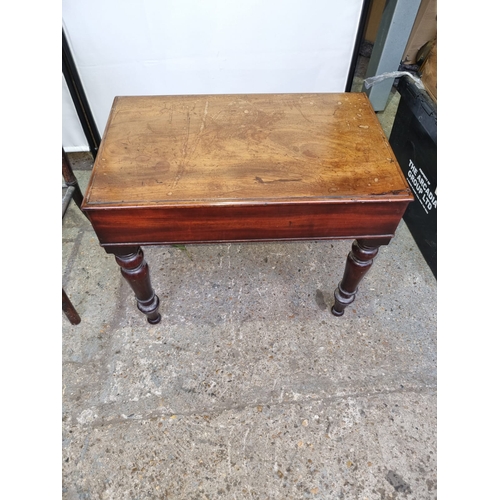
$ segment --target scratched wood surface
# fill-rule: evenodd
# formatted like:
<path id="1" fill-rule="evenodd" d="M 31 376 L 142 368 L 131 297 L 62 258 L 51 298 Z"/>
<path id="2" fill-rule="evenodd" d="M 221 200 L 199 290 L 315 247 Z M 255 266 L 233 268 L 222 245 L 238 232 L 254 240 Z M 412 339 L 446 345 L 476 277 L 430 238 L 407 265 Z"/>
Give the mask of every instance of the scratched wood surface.
<path id="1" fill-rule="evenodd" d="M 286 94 L 117 97 L 114 102 L 85 197 L 84 209 L 103 207 L 211 205 L 325 201 L 368 200 L 411 200 L 409 189 L 370 103 L 363 92 L 337 94 Z"/>

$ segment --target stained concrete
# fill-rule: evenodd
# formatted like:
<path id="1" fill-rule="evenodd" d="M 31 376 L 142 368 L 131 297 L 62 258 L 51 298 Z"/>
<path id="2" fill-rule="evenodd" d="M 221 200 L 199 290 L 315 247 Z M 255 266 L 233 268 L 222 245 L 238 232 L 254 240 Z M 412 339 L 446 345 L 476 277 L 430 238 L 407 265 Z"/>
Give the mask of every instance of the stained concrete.
<path id="1" fill-rule="evenodd" d="M 74 327 L 62 316 L 63 396 L 62 499 L 105 499 L 419 499 L 436 499 L 436 281 L 403 221 L 389 247 L 382 247 L 370 272 L 362 282 L 355 302 L 340 319 L 330 314 L 334 289 L 341 278 L 351 241 L 327 241 L 144 247 L 145 255 L 151 269 L 153 285 L 161 301 L 162 323 L 150 326 L 136 308 L 133 295 L 112 256 L 103 252 L 87 219 L 72 204 L 63 223 L 63 285 L 83 320 Z M 70 155 L 78 179 L 85 189 L 90 173 L 89 155 Z M 388 134 L 394 113 L 378 114 Z"/>

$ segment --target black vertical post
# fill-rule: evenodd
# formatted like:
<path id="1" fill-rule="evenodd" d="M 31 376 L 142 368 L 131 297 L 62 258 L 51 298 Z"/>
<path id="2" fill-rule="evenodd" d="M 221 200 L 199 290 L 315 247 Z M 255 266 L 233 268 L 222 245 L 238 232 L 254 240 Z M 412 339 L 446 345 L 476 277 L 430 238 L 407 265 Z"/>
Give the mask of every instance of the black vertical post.
<path id="1" fill-rule="evenodd" d="M 62 35 L 62 70 L 73 102 L 83 130 L 89 145 L 90 151 L 95 160 L 101 140 L 101 138 L 94 119 L 87 99 L 73 58 L 70 49 L 66 36 L 63 28 Z"/>
<path id="2" fill-rule="evenodd" d="M 357 62 L 358 60 L 360 47 L 363 40 L 363 36 L 367 21 L 370 8 L 371 0 L 363 0 L 363 3 L 361 11 L 360 19 L 356 36 L 350 67 L 346 84 L 345 91 L 350 92 L 352 88 Z"/>

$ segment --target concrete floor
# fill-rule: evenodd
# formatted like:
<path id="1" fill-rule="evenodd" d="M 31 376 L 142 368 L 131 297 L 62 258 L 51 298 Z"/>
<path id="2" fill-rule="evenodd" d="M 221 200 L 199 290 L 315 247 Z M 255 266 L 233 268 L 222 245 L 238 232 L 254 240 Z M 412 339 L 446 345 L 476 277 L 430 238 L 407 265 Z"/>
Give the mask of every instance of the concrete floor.
<path id="1" fill-rule="evenodd" d="M 200 245 L 181 248 L 166 246 L 144 248 L 154 287 L 161 301 L 162 323 L 153 327 L 136 308 L 133 294 L 121 276 L 115 260 L 101 249 L 89 222 L 72 203 L 63 223 L 63 285 L 83 320 L 77 327 L 62 319 L 63 394 L 62 499 L 307 499 L 434 499 L 437 495 L 436 418 L 436 281 L 403 221 L 390 245 L 382 249 L 360 287 L 356 301 L 340 319 L 330 314 L 334 289 L 341 278 L 351 241 Z M 83 190 L 90 175 L 91 155 L 69 155 Z M 378 114 L 388 135 L 399 96 L 394 93 L 385 112 Z"/>

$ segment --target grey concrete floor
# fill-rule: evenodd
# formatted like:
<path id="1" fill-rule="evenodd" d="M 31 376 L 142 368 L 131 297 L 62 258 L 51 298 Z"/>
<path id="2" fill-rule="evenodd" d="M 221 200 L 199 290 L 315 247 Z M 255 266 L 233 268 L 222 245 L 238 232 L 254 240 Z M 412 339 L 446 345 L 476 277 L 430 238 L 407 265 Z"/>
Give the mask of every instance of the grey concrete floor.
<path id="1" fill-rule="evenodd" d="M 403 221 L 390 245 L 382 249 L 361 285 L 355 302 L 340 319 L 330 314 L 334 289 L 341 278 L 351 241 L 325 241 L 144 247 L 161 306 L 162 322 L 153 327 L 136 308 L 133 294 L 121 276 L 115 260 L 101 249 L 89 222 L 72 203 L 63 222 L 62 263 L 63 285 L 83 320 L 75 327 L 62 317 L 62 400 L 63 406 L 62 499 L 321 499 L 435 499 L 437 494 L 436 419 L 436 281 Z M 77 176 L 84 190 L 90 174 L 90 155 L 69 155 Z M 398 100 L 395 92 L 385 113 L 378 114 L 388 134 Z"/>

